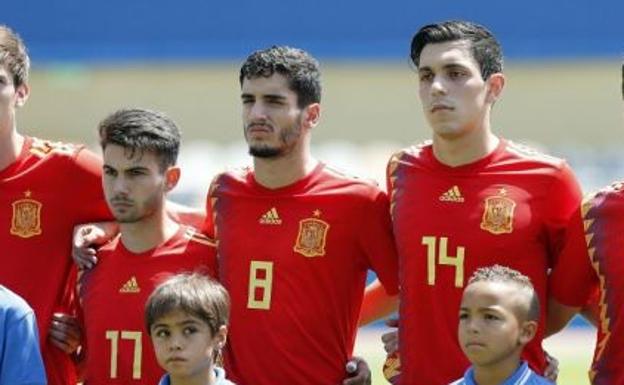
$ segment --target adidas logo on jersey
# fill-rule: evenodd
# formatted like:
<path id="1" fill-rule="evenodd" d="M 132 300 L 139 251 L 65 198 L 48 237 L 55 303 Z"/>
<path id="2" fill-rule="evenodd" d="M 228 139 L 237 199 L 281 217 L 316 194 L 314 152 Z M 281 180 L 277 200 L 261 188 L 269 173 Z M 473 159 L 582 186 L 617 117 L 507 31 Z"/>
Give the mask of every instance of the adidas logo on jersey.
<path id="1" fill-rule="evenodd" d="M 282 221 L 279 216 L 275 207 L 272 207 L 271 209 L 264 214 L 262 216 L 259 221 L 260 224 L 267 225 L 281 225 Z"/>
<path id="2" fill-rule="evenodd" d="M 439 197 L 439 200 L 445 202 L 464 202 L 464 197 L 462 196 L 460 191 L 457 185 L 454 185 L 454 186 L 444 193 Z"/>
<path id="3" fill-rule="evenodd" d="M 141 292 L 139 287 L 135 276 L 133 276 L 119 289 L 119 293 L 137 293 Z"/>

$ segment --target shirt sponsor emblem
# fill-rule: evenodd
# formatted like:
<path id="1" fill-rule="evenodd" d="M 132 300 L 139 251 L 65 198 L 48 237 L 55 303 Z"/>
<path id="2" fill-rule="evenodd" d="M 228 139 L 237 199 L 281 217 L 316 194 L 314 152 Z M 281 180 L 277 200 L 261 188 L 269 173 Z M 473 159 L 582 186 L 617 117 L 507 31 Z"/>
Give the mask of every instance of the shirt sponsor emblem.
<path id="1" fill-rule="evenodd" d="M 319 218 L 321 214 L 319 210 L 314 210 L 314 217 L 304 219 L 299 222 L 299 230 L 294 249 L 294 251 L 308 257 L 325 256 L 325 247 L 327 234 L 330 226 L 328 223 L 320 219 Z"/>
<path id="2" fill-rule="evenodd" d="M 455 202 L 460 203 L 464 202 L 464 198 L 461 193 L 458 186 L 454 184 L 454 186 L 444 193 L 439 197 L 439 200 L 445 202 Z"/>
<path id="3" fill-rule="evenodd" d="M 513 219 L 516 203 L 511 199 L 505 196 L 506 192 L 503 188 L 499 193 L 501 195 L 491 196 L 486 198 L 484 211 L 480 228 L 496 235 L 508 233 L 512 233 L 513 229 Z"/>
<path id="4" fill-rule="evenodd" d="M 138 293 L 140 292 L 140 288 L 138 284 L 137 280 L 135 276 L 133 276 L 119 289 L 119 293 Z"/>
<path id="5" fill-rule="evenodd" d="M 280 225 L 282 224 L 282 220 L 281 220 L 275 207 L 272 207 L 271 209 L 264 214 L 262 216 L 259 221 L 260 224 L 267 225 Z"/>
<path id="6" fill-rule="evenodd" d="M 10 233 L 22 238 L 28 238 L 42 234 L 41 223 L 41 213 L 42 203 L 31 198 L 32 193 L 29 191 L 24 192 L 25 198 L 17 200 L 12 203 L 13 212 L 12 217 Z"/>

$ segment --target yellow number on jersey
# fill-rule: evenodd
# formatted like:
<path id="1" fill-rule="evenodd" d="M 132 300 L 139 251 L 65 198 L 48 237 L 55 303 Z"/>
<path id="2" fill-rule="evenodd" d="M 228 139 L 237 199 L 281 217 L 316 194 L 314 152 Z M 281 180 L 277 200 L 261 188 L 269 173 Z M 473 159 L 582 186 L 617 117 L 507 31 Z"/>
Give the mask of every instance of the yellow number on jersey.
<path id="1" fill-rule="evenodd" d="M 448 238 L 446 237 L 422 236 L 422 245 L 427 246 L 427 279 L 429 285 L 435 285 L 436 277 L 436 270 L 437 264 L 442 265 L 455 266 L 455 287 L 463 287 L 464 277 L 464 260 L 465 248 L 460 246 L 457 247 L 456 252 L 456 256 L 448 256 Z"/>
<path id="2" fill-rule="evenodd" d="M 141 379 L 142 343 L 141 345 L 142 337 L 142 333 L 139 331 L 126 331 L 108 330 L 106 333 L 106 339 L 111 340 L 110 378 L 117 378 L 118 354 L 120 334 L 122 340 L 134 340 L 133 368 L 132 377 L 134 379 Z"/>
<path id="3" fill-rule="evenodd" d="M 251 309 L 261 309 L 266 310 L 270 309 L 271 301 L 272 284 L 273 274 L 273 262 L 265 261 L 251 261 L 250 266 L 248 301 L 247 307 Z M 256 289 L 262 289 L 262 295 L 260 299 L 256 299 Z M 263 278 L 259 278 L 261 272 L 263 272 Z"/>

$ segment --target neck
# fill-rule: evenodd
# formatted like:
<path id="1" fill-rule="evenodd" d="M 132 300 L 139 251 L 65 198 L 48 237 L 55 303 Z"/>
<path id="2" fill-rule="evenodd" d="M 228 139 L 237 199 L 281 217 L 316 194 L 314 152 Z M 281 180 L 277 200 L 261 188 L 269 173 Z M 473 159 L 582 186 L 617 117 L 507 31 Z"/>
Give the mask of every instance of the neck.
<path id="1" fill-rule="evenodd" d="M 474 378 L 477 385 L 498 385 L 502 384 L 517 370 L 521 363 L 520 361 L 519 352 L 506 359 L 487 366 L 480 366 L 474 365 Z"/>
<path id="2" fill-rule="evenodd" d="M 268 188 L 274 189 L 287 186 L 307 176 L 318 165 L 318 161 L 312 157 L 309 150 L 309 146 L 304 145 L 299 148 L 294 148 L 288 154 L 274 158 L 262 158 L 254 157 L 254 175 L 257 182 L 261 185 Z"/>
<path id="3" fill-rule="evenodd" d="M 157 212 L 137 222 L 129 223 L 120 223 L 121 240 L 126 248 L 133 253 L 141 253 L 157 247 L 173 236 L 179 230 L 179 225 L 170 218 L 166 213 L 163 206 Z"/>
<path id="4" fill-rule="evenodd" d="M 215 372 L 211 364 L 208 371 L 201 370 L 200 372 L 189 376 L 183 376 L 177 377 L 170 374 L 170 385 L 212 385 L 216 384 L 216 377 Z"/>
<path id="5" fill-rule="evenodd" d="M 433 152 L 436 158 L 442 163 L 451 167 L 455 167 L 471 163 L 483 158 L 495 150 L 499 143 L 500 139 L 493 134 L 489 129 L 485 130 L 473 130 L 467 134 L 459 137 L 445 137 L 438 135 L 434 135 L 433 140 Z"/>
<path id="6" fill-rule="evenodd" d="M 10 165 L 16 160 L 20 153 L 24 142 L 24 138 L 22 135 L 18 134 L 14 127 L 6 130 L 2 130 L 0 133 L 0 170 L 4 169 Z"/>

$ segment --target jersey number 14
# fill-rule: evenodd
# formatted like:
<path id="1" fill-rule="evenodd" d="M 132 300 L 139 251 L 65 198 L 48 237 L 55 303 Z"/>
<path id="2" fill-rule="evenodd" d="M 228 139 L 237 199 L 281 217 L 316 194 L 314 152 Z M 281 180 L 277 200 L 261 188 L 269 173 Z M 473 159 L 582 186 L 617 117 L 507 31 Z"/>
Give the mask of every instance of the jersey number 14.
<path id="1" fill-rule="evenodd" d="M 463 287 L 464 279 L 464 262 L 465 248 L 460 246 L 456 247 L 455 256 L 448 255 L 448 237 L 423 236 L 421 244 L 427 247 L 427 283 L 432 286 L 435 285 L 436 279 L 436 270 L 439 265 L 451 266 L 455 267 L 455 276 L 454 285 L 459 288 Z"/>

